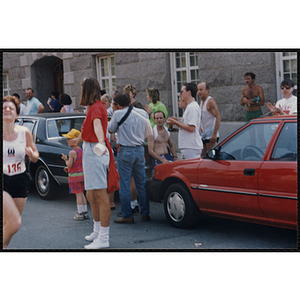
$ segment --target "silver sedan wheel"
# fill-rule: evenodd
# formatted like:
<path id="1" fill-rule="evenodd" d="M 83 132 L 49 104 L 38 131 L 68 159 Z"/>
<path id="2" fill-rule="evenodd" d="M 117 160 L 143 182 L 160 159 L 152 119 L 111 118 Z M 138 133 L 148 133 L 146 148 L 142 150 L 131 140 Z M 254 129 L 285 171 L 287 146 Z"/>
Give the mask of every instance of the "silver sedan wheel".
<path id="1" fill-rule="evenodd" d="M 182 196 L 177 192 L 173 192 L 168 196 L 167 203 L 167 211 L 171 219 L 175 222 L 179 222 L 184 218 L 185 214 L 185 203 Z"/>

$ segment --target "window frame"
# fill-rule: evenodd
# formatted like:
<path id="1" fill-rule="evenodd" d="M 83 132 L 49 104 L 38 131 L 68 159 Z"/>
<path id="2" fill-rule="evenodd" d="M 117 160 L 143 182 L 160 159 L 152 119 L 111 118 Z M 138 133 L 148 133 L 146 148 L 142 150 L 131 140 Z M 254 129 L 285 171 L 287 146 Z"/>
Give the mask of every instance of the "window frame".
<path id="1" fill-rule="evenodd" d="M 3 97 L 7 96 L 8 95 L 10 95 L 11 91 L 9 84 L 9 74 L 7 73 L 3 73 L 3 77 L 2 81 L 3 87 Z M 4 88 L 5 84 L 3 83 L 6 83 L 6 88 Z M 7 91 L 7 94 L 6 93 Z"/>
<path id="2" fill-rule="evenodd" d="M 116 90 L 116 71 L 114 75 L 112 73 L 112 58 L 114 58 L 114 68 L 116 67 L 115 64 L 115 54 L 111 54 L 109 55 L 101 56 L 97 56 L 96 58 L 96 62 L 97 78 L 100 84 L 101 88 L 101 89 L 105 89 L 107 94 L 111 95 L 114 90 Z M 101 68 L 102 70 L 101 64 L 101 60 L 103 59 L 107 59 L 108 63 L 108 76 L 102 76 L 101 73 Z M 108 80 L 108 89 L 102 85 L 102 80 Z"/>
<path id="3" fill-rule="evenodd" d="M 279 100 L 283 98 L 283 94 L 282 96 L 280 85 L 281 83 L 284 79 L 284 61 L 296 59 L 296 64 L 297 62 L 297 52 L 290 51 L 289 53 L 291 53 L 292 52 L 296 54 L 284 56 L 284 53 L 286 52 L 275 52 L 276 70 L 277 96 L 277 100 Z M 297 82 L 293 81 L 295 85 L 293 94 L 295 95 L 296 94 L 295 91 L 297 91 Z M 298 69 L 296 72 L 298 77 Z M 289 73 L 295 73 L 291 71 L 290 71 Z"/>
<path id="4" fill-rule="evenodd" d="M 272 150 L 270 158 L 270 161 L 285 162 L 293 162 L 296 160 L 292 159 L 283 159 L 283 155 L 282 155 L 279 157 L 277 157 L 278 153 L 280 153 L 280 150 L 278 149 L 282 148 L 287 149 L 286 153 L 285 154 L 291 153 L 295 153 L 295 156 L 297 162 L 298 153 L 297 150 L 297 141 L 295 141 L 295 151 L 297 152 L 290 152 L 288 147 L 282 147 L 282 145 L 287 145 L 281 141 L 285 141 L 285 137 L 284 136 L 285 134 L 284 129 L 285 131 L 288 126 L 295 126 L 295 132 L 297 132 L 297 123 L 295 122 L 285 122 L 279 132 L 275 143 Z M 292 140 L 296 140 L 293 138 L 295 137 L 289 137 L 289 141 L 292 138 Z M 296 138 L 297 140 L 297 135 Z"/>
<path id="5" fill-rule="evenodd" d="M 180 90 L 177 90 L 177 71 L 186 71 L 187 79 L 186 77 L 186 82 L 194 82 L 191 79 L 191 71 L 196 70 L 197 76 L 196 82 L 194 83 L 198 84 L 199 82 L 199 60 L 198 58 L 195 66 L 191 66 L 190 63 L 190 53 L 194 53 L 197 58 L 199 54 L 198 52 L 170 52 L 170 56 L 171 76 L 171 83 L 172 97 L 172 101 L 173 115 L 177 117 L 180 117 L 180 111 L 178 105 L 178 100 L 180 92 Z M 176 53 L 183 53 L 185 54 L 186 66 L 177 68 L 176 65 Z M 197 101 L 198 103 L 198 99 L 196 99 Z"/>

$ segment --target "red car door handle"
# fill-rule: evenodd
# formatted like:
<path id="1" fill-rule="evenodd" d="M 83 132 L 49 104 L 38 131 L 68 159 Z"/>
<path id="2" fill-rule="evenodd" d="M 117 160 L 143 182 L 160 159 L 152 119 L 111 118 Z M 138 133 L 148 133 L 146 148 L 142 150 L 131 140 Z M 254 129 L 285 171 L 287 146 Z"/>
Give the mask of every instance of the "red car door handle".
<path id="1" fill-rule="evenodd" d="M 244 175 L 249 176 L 254 176 L 255 174 L 255 169 L 244 169 Z"/>

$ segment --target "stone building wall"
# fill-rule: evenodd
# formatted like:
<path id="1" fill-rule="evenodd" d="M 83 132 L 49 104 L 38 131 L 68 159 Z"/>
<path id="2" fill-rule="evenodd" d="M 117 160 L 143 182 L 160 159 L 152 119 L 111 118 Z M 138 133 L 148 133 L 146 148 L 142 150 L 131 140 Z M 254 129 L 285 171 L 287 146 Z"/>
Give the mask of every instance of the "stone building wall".
<path id="1" fill-rule="evenodd" d="M 256 83 L 263 87 L 267 101 L 276 101 L 275 52 L 231 52 L 221 51 L 219 52 L 199 52 L 198 59 L 200 81 L 207 81 L 211 88 L 210 93 L 217 102 L 223 122 L 244 121 L 245 107 L 240 106 L 241 89 L 245 86 L 243 74 L 250 71 L 256 74 Z M 44 69 L 49 69 L 52 63 L 62 60 L 63 66 L 64 92 L 70 95 L 73 101 L 73 105 L 76 109 L 83 110 L 79 105 L 80 91 L 80 84 L 85 77 L 92 76 L 97 77 L 96 60 L 97 55 L 108 55 L 112 52 L 83 51 L 67 52 L 8 52 L 3 54 L 3 71 L 9 73 L 10 91 L 20 93 L 21 99 L 25 101 L 25 89 L 32 86 L 36 91 L 35 96 L 45 102 L 53 89 L 53 85 L 49 70 L 47 74 L 43 74 Z M 136 99 L 145 105 L 147 100 L 145 91 L 147 87 L 156 87 L 160 92 L 160 99 L 167 107 L 169 114 L 172 114 L 172 101 L 170 56 L 169 52 L 157 51 L 152 52 L 146 51 L 136 52 L 115 52 L 116 85 L 119 89 L 130 83 L 136 87 L 138 92 Z M 266 105 L 262 111 L 267 112 Z"/>
<path id="2" fill-rule="evenodd" d="M 241 93 L 242 88 L 245 87 L 244 74 L 247 72 L 253 72 L 256 76 L 255 83 L 263 87 L 266 100 L 274 102 L 277 100 L 276 92 L 275 63 L 275 52 L 201 52 L 198 57 L 200 81 L 205 81 L 209 83 L 210 87 L 210 94 L 216 101 L 223 121 L 244 121 L 245 107 L 240 105 Z M 266 104 L 263 108 L 264 113 L 268 111 Z"/>
<path id="3" fill-rule="evenodd" d="M 148 103 L 146 96 L 146 87 L 154 87 L 158 89 L 160 93 L 160 99 L 166 106 L 169 113 L 172 113 L 172 97 L 170 81 L 171 76 L 170 73 L 170 61 L 168 52 L 120 52 L 115 54 L 115 61 L 117 78 L 116 79 L 117 87 L 122 88 L 128 84 L 132 84 L 137 90 L 136 100 L 140 101 L 144 105 Z"/>

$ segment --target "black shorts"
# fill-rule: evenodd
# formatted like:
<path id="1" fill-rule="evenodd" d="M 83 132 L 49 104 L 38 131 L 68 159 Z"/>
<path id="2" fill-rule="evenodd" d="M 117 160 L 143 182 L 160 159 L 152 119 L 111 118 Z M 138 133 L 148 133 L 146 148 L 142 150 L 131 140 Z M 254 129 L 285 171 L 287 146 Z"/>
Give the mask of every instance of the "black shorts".
<path id="1" fill-rule="evenodd" d="M 28 174 L 24 172 L 24 173 L 19 174 L 10 176 L 3 174 L 3 191 L 5 191 L 10 194 L 12 198 L 27 198 L 29 193 L 30 183 L 30 179 Z"/>
<path id="2" fill-rule="evenodd" d="M 210 139 L 206 139 L 204 140 L 202 139 L 203 144 L 205 145 L 210 142 Z M 219 137 L 217 137 L 217 144 L 219 141 Z"/>

